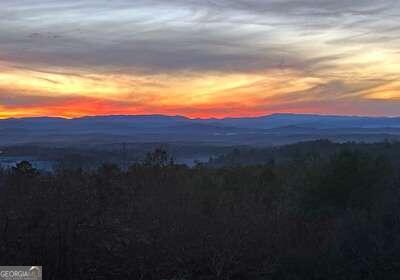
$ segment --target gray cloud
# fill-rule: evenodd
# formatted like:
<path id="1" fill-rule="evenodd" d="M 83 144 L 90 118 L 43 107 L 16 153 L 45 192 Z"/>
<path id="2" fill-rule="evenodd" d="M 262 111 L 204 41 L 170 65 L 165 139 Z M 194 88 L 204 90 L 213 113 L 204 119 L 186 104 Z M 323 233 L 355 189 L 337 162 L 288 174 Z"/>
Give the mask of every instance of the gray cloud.
<path id="1" fill-rule="evenodd" d="M 301 41 L 313 40 L 313 36 L 327 34 L 332 28 L 343 29 L 343 34 L 326 40 L 333 46 L 360 42 L 367 43 L 382 43 L 382 40 L 389 41 L 396 47 L 399 43 L 395 35 L 400 25 L 393 19 L 400 11 L 398 1 L 384 0 L 362 0 L 358 1 L 340 0 L 335 1 L 315 0 L 267 0 L 215 0 L 211 1 L 175 0 L 144 0 L 134 2 L 126 0 L 106 1 L 93 0 L 71 1 L 49 0 L 45 1 L 31 0 L 21 1 L 3 0 L 0 4 L 0 53 L 4 59 L 17 63 L 23 63 L 33 65 L 50 65 L 88 68 L 93 67 L 103 69 L 137 69 L 149 72 L 169 72 L 185 70 L 202 71 L 256 71 L 274 69 L 281 66 L 280 61 L 284 59 L 288 68 L 301 69 L 318 66 L 320 54 L 307 51 Z"/>
<path id="2" fill-rule="evenodd" d="M 77 97 L 68 97 L 62 96 L 64 97 L 54 96 L 45 96 L 35 95 L 23 93 L 16 93 L 0 89 L 0 105 L 4 107 L 13 107 L 36 106 L 45 106 L 59 104 L 63 102 L 72 100 Z"/>

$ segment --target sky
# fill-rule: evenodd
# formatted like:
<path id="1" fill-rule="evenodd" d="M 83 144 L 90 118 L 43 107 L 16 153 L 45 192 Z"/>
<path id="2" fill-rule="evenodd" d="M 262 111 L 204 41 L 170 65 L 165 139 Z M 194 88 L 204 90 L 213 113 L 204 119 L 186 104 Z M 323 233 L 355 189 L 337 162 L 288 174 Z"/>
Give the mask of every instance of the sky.
<path id="1" fill-rule="evenodd" d="M 87 115 L 145 114 L 183 115 L 194 118 L 256 116 L 277 113 L 305 113 L 355 115 L 375 115 L 400 116 L 400 1 L 393 0 L 140 0 L 0 0 L 0 118 L 42 116 L 77 117 Z"/>

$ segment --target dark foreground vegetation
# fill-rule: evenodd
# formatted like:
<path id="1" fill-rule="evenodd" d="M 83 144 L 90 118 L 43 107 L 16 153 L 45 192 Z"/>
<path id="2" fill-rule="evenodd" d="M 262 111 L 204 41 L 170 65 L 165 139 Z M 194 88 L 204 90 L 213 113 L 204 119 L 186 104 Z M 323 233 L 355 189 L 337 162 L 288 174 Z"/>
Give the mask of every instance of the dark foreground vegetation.
<path id="1" fill-rule="evenodd" d="M 46 279 L 255 279 L 398 279 L 400 270 L 400 170 L 396 155 L 400 150 L 399 144 L 391 143 L 364 145 L 348 144 L 342 145 L 319 141 L 290 146 L 279 152 L 274 151 L 274 157 L 263 164 L 239 165 L 237 151 L 233 152 L 234 164 L 217 167 L 199 166 L 192 168 L 175 164 L 160 150 L 148 155 L 143 162 L 122 170 L 116 165 L 104 165 L 96 170 L 67 169 L 61 166 L 52 173 L 40 173 L 27 162 L 22 162 L 14 168 L 0 171 L 0 264 L 43 265 Z"/>

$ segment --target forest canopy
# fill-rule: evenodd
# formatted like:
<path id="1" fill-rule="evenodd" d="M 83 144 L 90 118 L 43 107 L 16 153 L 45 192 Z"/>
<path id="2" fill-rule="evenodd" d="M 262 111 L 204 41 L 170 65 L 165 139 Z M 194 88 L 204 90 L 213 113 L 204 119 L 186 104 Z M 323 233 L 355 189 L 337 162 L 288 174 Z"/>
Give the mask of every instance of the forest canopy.
<path id="1" fill-rule="evenodd" d="M 399 144 L 390 142 L 373 144 L 336 144 L 325 141 L 315 141 L 266 150 L 236 150 L 207 164 L 200 164 L 192 168 L 175 163 L 165 151 L 159 150 L 149 154 L 143 162 L 134 164 L 125 169 L 115 164 L 104 164 L 95 170 L 73 169 L 60 165 L 53 173 L 37 171 L 27 160 L 10 169 L 0 169 L 0 258 L 2 263 L 34 263 L 44 265 L 45 279 L 112 279 L 122 277 L 136 279 L 397 279 L 400 268 L 398 260 L 400 256 L 400 192 Z M 249 152 L 265 159 L 252 164 L 246 162 Z"/>

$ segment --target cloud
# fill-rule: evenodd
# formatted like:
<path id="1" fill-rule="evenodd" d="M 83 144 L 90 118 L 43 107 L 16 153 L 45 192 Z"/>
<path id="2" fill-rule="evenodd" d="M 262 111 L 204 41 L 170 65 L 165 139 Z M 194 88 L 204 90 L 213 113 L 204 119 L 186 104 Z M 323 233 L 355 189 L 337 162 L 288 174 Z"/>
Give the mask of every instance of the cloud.
<path id="1" fill-rule="evenodd" d="M 371 111 L 362 101 L 371 104 L 370 95 L 392 99 L 396 97 L 393 87 L 385 96 L 386 85 L 400 70 L 400 42 L 398 38 L 400 2 L 396 0 L 338 0 L 334 1 L 318 0 L 143 0 L 73 0 L 69 1 L 53 0 L 1 0 L 0 5 L 0 69 L 6 67 L 0 74 L 0 106 L 28 106 L 32 104 L 62 108 L 53 104 L 71 104 L 71 98 L 91 98 L 100 102 L 110 102 L 112 108 L 133 112 L 138 110 L 131 103 L 152 112 L 181 110 L 189 114 L 191 110 L 200 114 L 235 114 L 241 112 L 283 110 L 285 105 L 292 110 L 306 110 L 311 104 L 351 102 Z M 247 76 L 245 83 L 235 84 L 235 78 Z M 19 73 L 11 79 L 5 74 L 12 69 Z"/>
<path id="2" fill-rule="evenodd" d="M 312 59 L 314 54 L 302 51 L 301 40 L 307 41 L 307 36 L 296 38 L 296 33 L 303 32 L 322 34 L 345 23 L 354 23 L 353 31 L 358 34 L 358 29 L 365 28 L 374 32 L 379 31 L 371 25 L 381 16 L 389 17 L 391 9 L 399 7 L 394 1 L 372 1 L 368 0 L 356 1 L 273 1 L 228 1 L 224 0 L 208 1 L 167 1 L 155 0 L 134 2 L 125 0 L 112 1 L 39 1 L 31 0 L 20 2 L 7 0 L 0 3 L 1 32 L 0 43 L 2 56 L 13 62 L 80 67 L 99 67 L 113 69 L 140 69 L 151 72 L 188 71 L 239 71 L 262 70 L 274 68 L 282 57 L 293 67 L 300 67 L 304 65 L 304 59 Z M 331 42 L 339 42 L 353 36 L 351 30 L 336 38 L 331 38 Z M 356 21 L 368 17 L 362 24 Z M 398 26 L 392 23 L 391 29 Z M 384 25 L 380 31 L 388 27 Z"/>

